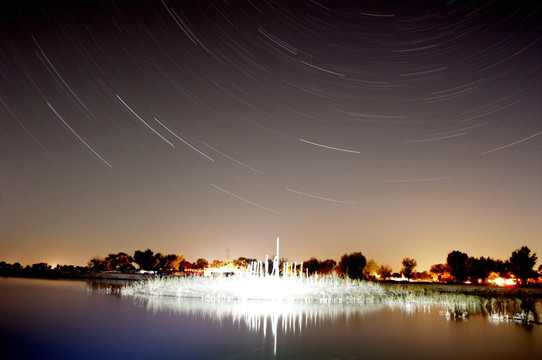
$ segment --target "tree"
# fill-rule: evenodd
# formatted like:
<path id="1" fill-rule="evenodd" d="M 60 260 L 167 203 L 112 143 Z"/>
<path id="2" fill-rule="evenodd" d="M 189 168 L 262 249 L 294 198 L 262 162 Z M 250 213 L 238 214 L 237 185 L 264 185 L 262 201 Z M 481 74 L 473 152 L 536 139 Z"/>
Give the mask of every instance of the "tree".
<path id="1" fill-rule="evenodd" d="M 518 278 L 524 287 L 527 283 L 528 279 L 533 278 L 537 278 L 538 274 L 533 269 L 536 263 L 537 259 L 536 252 L 530 255 L 531 251 L 527 246 L 522 246 L 521 248 L 514 251 L 511 255 L 509 259 L 510 268 L 510 272 Z"/>
<path id="2" fill-rule="evenodd" d="M 0 269 L 20 270 L 23 268 L 19 262 L 12 263 L 14 264 L 6 263 L 5 261 L 1 261 L 0 264 Z"/>
<path id="3" fill-rule="evenodd" d="M 203 258 L 199 258 L 194 264 L 194 265 L 197 269 L 201 269 L 206 268 L 209 264 L 207 260 Z"/>
<path id="4" fill-rule="evenodd" d="M 438 282 L 441 282 L 442 281 L 442 277 L 445 273 L 449 271 L 449 269 L 447 265 L 443 264 L 434 264 L 436 265 L 432 265 L 429 272 L 437 276 L 438 280 Z"/>
<path id="5" fill-rule="evenodd" d="M 421 281 L 432 281 L 432 277 L 429 272 L 425 271 L 422 271 L 417 273 L 417 279 Z"/>
<path id="6" fill-rule="evenodd" d="M 509 260 L 504 261 L 500 259 L 493 260 L 494 262 L 493 267 L 494 265 L 494 271 L 504 278 L 508 278 L 510 275 L 510 269 Z"/>
<path id="7" fill-rule="evenodd" d="M 165 257 L 165 263 L 164 270 L 170 272 L 179 270 L 180 263 L 184 261 L 184 257 L 182 255 L 174 254 L 170 254 L 166 256 Z"/>
<path id="8" fill-rule="evenodd" d="M 139 250 L 136 250 L 134 254 L 134 262 L 138 264 L 139 265 L 139 269 L 142 270 L 150 271 L 154 269 L 155 261 L 155 259 L 153 251 L 149 249 L 147 249 L 143 252 Z"/>
<path id="9" fill-rule="evenodd" d="M 161 272 L 160 273 L 164 272 L 167 264 L 167 258 L 160 252 L 159 252 L 154 255 L 154 264 L 152 269 L 157 272 Z"/>
<path id="10" fill-rule="evenodd" d="M 109 263 L 104 259 L 97 256 L 94 256 L 88 263 L 88 268 L 92 271 L 97 271 L 95 272 L 101 271 L 105 271 L 110 270 L 109 265 Z"/>
<path id="11" fill-rule="evenodd" d="M 477 258 L 470 257 L 467 262 L 467 268 L 469 275 L 469 277 L 472 283 L 478 283 L 479 281 L 482 283 L 486 283 L 491 273 L 492 272 L 497 270 L 495 260 L 491 259 L 490 257 L 486 258 L 483 257 Z"/>
<path id="12" fill-rule="evenodd" d="M 308 260 L 303 261 L 303 272 L 309 275 L 313 275 L 317 273 L 323 275 L 329 274 L 333 273 L 334 269 L 337 264 L 335 260 L 329 259 L 321 261 L 314 257 L 312 257 Z M 298 265 L 299 269 L 301 267 Z"/>
<path id="13" fill-rule="evenodd" d="M 121 271 L 127 271 L 134 270 L 134 266 L 132 265 L 133 257 L 124 252 L 120 252 L 116 254 L 109 254 L 105 259 L 106 264 L 107 262 L 107 266 L 110 270 Z"/>
<path id="14" fill-rule="evenodd" d="M 391 278 L 392 272 L 393 272 L 391 266 L 387 265 L 381 265 L 378 269 L 378 274 L 379 274 L 381 279 L 384 280 Z"/>
<path id="15" fill-rule="evenodd" d="M 51 265 L 41 262 L 43 263 L 36 263 L 32 265 L 31 269 L 35 271 L 41 272 L 51 270 Z"/>
<path id="16" fill-rule="evenodd" d="M 417 265 L 417 261 L 415 259 L 409 258 L 404 258 L 402 261 L 402 267 L 403 265 L 401 272 L 403 276 L 410 280 L 413 276 L 414 270 L 415 269 Z"/>
<path id="17" fill-rule="evenodd" d="M 375 276 L 378 272 L 379 267 L 375 260 L 371 259 L 369 259 L 366 264 L 366 265 L 363 270 L 363 274 L 365 279 L 369 279 L 373 281 L 377 278 Z"/>
<path id="18" fill-rule="evenodd" d="M 344 254 L 339 262 L 338 267 L 339 272 L 347 276 L 352 279 L 363 279 L 363 270 L 366 264 L 366 259 L 364 255 L 360 252 L 355 252 L 350 254 Z"/>
<path id="19" fill-rule="evenodd" d="M 233 265 L 237 267 L 238 268 L 248 268 L 253 261 L 257 261 L 257 259 L 243 257 L 239 257 L 238 259 L 233 260 Z"/>
<path id="20" fill-rule="evenodd" d="M 320 261 L 319 264 L 319 273 L 323 275 L 328 274 L 332 274 L 337 264 L 335 260 L 331 259 L 325 259 L 327 260 Z"/>
<path id="21" fill-rule="evenodd" d="M 213 268 L 219 268 L 223 266 L 226 262 L 227 261 L 223 261 L 216 259 L 212 261 L 211 266 Z"/>
<path id="22" fill-rule="evenodd" d="M 311 257 L 310 259 L 303 262 L 303 266 L 304 272 L 308 273 L 308 275 L 313 275 L 317 272 L 319 271 L 320 264 L 319 260 L 314 257 Z"/>
<path id="23" fill-rule="evenodd" d="M 465 282 L 468 278 L 467 263 L 468 258 L 468 254 L 455 250 L 448 254 L 447 259 L 447 264 L 450 270 L 450 273 L 456 282 L 461 283 Z"/>

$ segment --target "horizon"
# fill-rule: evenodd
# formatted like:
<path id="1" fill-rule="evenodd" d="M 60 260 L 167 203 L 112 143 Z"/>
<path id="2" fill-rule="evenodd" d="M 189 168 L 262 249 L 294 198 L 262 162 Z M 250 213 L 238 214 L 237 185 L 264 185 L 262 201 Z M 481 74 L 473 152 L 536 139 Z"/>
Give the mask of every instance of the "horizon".
<path id="1" fill-rule="evenodd" d="M 111 254 L 115 254 L 123 252 L 129 255 L 133 255 L 137 251 L 144 251 L 148 249 L 152 250 L 154 254 L 162 253 L 165 256 L 170 254 L 174 254 L 182 256 L 184 260 L 194 264 L 199 259 L 204 259 L 208 261 L 209 267 L 214 260 L 232 262 L 243 257 L 249 259 L 255 259 L 258 261 L 263 261 L 262 258 L 255 256 L 237 256 L 230 259 L 210 259 L 199 257 L 195 259 L 186 258 L 182 253 L 167 253 L 160 251 L 156 251 L 149 248 L 137 249 L 133 251 L 120 251 L 109 253 L 103 256 L 95 255 L 97 257 L 102 259 Z M 31 263 L 22 263 L 19 261 L 6 261 L 0 258 L 0 261 L 4 261 L 9 264 L 20 263 L 22 267 L 29 266 L 39 263 L 45 263 L 53 267 L 60 266 L 80 266 L 85 267 L 89 265 L 90 261 L 93 257 L 90 257 L 85 264 L 61 263 L 56 262 L 50 263 L 46 261 L 38 261 Z M 509 257 L 495 257 L 482 255 L 478 255 L 467 254 L 469 257 L 478 258 L 482 257 L 505 261 L 509 259 L 513 251 L 519 250 L 519 248 L 511 251 Z M 365 256 L 367 262 L 371 260 L 375 261 L 379 266 L 384 265 L 391 266 L 393 271 L 394 272 L 401 273 L 402 265 L 396 268 L 386 263 L 380 263 L 377 260 L 367 256 L 361 252 L 363 256 Z M 281 255 L 280 259 L 284 259 L 288 262 L 293 263 L 295 262 L 299 264 L 311 259 L 312 257 L 306 257 L 301 260 L 297 259 L 290 259 Z M 443 261 L 439 263 L 435 263 L 426 268 L 421 268 L 417 265 L 413 268 L 417 272 L 430 271 L 430 266 L 438 264 L 446 264 L 446 256 Z M 342 255 L 337 258 L 325 257 L 316 259 L 320 261 L 323 261 L 331 259 L 336 261 L 338 265 Z M 265 256 L 272 260 L 277 254 L 266 254 Z M 537 252 L 530 249 L 532 255 L 536 256 Z M 457 251 L 464 252 L 458 249 L 455 249 L 448 252 Z M 533 269 L 537 269 L 538 261 L 533 268 Z M 414 260 L 419 261 L 415 257 Z M 347 256 L 347 253 L 342 254 Z"/>
<path id="2" fill-rule="evenodd" d="M 136 2 L 121 0 L 114 2 L 41 2 L 29 5 L 22 1 L 1 5 L 6 16 L 0 75 L 0 259 L 7 262 L 84 265 L 94 256 L 148 249 L 182 255 L 188 259 L 220 259 L 244 257 L 262 258 L 274 251 L 274 237 L 281 237 L 281 254 L 292 261 L 338 259 L 344 254 L 356 252 L 399 271 L 403 257 L 415 258 L 421 271 L 444 262 L 449 251 L 458 250 L 475 257 L 508 258 L 513 251 L 525 245 L 538 254 L 542 249 L 542 16 L 538 4 L 477 1 L 430 4 L 423 0 L 404 3 L 316 1 L 230 4 L 169 0 Z"/>

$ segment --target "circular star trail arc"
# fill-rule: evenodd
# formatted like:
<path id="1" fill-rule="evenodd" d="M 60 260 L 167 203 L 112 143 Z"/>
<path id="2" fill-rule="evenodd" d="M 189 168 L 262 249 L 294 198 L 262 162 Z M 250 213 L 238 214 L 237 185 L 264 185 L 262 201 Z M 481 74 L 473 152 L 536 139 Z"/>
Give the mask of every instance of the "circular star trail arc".
<path id="1" fill-rule="evenodd" d="M 218 2 L 169 0 L 119 2 L 9 1 L 0 5 L 3 16 L 0 70 L 0 233 L 5 242 L 0 260 L 34 262 L 65 257 L 67 263 L 85 264 L 91 255 L 148 248 L 184 254 L 186 258 L 221 258 L 224 248 L 232 248 L 232 256 L 253 256 L 268 252 L 268 240 L 281 235 L 291 259 L 340 257 L 343 252 L 358 251 L 398 269 L 402 256 L 416 257 L 421 269 L 438 262 L 451 250 L 451 244 L 470 254 L 504 258 L 520 244 L 541 252 L 542 176 L 542 70 L 542 7 L 536 2 L 470 1 L 433 2 L 327 1 Z"/>

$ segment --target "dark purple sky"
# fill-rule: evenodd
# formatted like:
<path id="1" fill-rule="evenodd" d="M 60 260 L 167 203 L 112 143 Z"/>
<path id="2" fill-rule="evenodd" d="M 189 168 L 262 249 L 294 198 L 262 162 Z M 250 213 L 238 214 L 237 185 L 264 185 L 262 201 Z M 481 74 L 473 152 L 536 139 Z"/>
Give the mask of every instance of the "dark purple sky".
<path id="1" fill-rule="evenodd" d="M 229 248 L 231 258 L 273 255 L 276 235 L 281 237 L 281 254 L 294 262 L 314 257 L 339 259 L 343 253 L 356 251 L 399 270 L 402 257 L 415 257 L 421 270 L 443 261 L 451 250 L 504 259 L 523 244 L 540 254 L 542 247 L 542 10 L 540 1 L 169 1 L 2 1 L 0 58 L 0 259 L 8 262 L 85 264 L 92 256 L 141 249 L 182 254 L 189 259 L 224 259 Z"/>

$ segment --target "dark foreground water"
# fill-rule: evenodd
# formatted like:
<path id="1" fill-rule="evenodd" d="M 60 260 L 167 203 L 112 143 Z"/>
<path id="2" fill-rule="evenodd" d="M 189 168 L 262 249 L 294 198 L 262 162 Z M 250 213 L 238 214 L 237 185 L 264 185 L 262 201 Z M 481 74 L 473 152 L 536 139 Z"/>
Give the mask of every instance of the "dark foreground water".
<path id="1" fill-rule="evenodd" d="M 435 305 L 352 305 L 326 304 L 310 305 L 269 302 L 207 302 L 196 299 L 182 299 L 167 297 L 129 297 L 105 293 L 109 285 L 77 281 L 0 278 L 0 359 L 7 359 L 288 359 L 542 359 L 542 325 L 518 323 L 512 321 L 493 319 L 482 313 L 472 314 L 466 319 L 454 320 L 446 316 L 446 309 Z M 491 303 L 496 308 L 514 306 L 514 301 L 505 303 Z M 540 303 L 535 303 L 531 308 L 540 309 Z"/>

